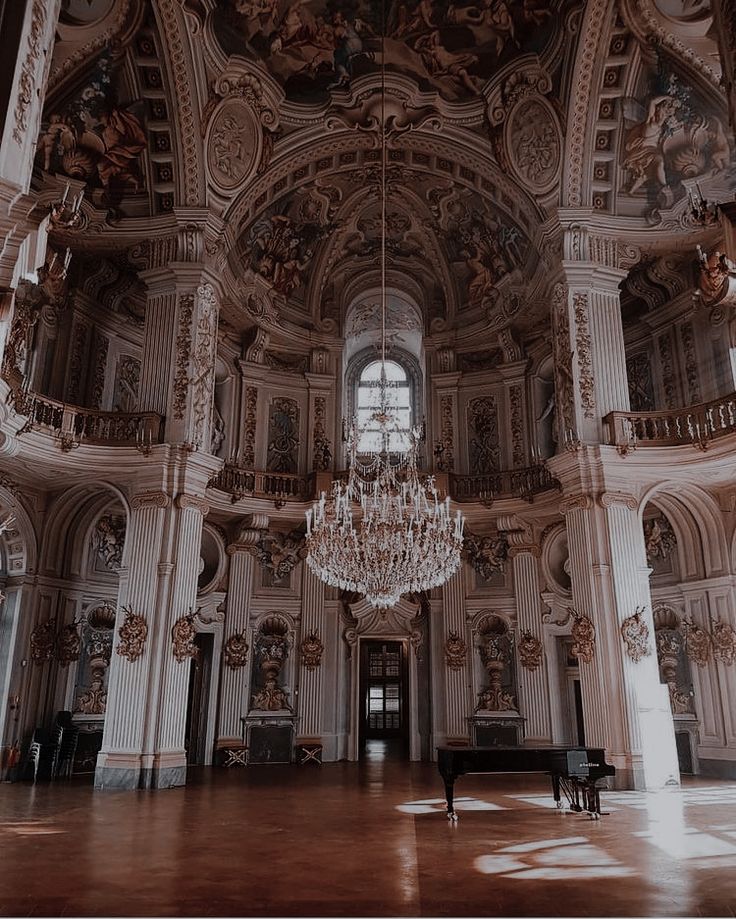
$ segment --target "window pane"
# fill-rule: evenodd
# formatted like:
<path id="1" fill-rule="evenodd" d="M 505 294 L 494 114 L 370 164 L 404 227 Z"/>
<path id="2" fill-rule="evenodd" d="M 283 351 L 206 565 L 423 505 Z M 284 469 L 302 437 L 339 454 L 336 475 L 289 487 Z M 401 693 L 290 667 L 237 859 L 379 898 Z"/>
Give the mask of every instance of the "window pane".
<path id="1" fill-rule="evenodd" d="M 393 361 L 386 361 L 385 366 L 386 379 L 390 381 L 406 381 L 406 373 L 400 365 Z M 379 381 L 381 376 L 381 360 L 370 363 L 366 366 L 361 374 L 360 381 Z"/>

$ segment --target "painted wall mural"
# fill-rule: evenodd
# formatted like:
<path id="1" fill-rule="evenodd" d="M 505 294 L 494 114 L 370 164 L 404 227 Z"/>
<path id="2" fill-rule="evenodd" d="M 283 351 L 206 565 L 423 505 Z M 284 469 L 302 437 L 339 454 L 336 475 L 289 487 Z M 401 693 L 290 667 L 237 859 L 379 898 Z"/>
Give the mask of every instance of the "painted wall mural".
<path id="1" fill-rule="evenodd" d="M 730 151 L 725 129 L 725 116 L 697 96 L 694 91 L 660 61 L 657 71 L 644 76 L 638 97 L 623 99 L 625 128 L 621 159 L 624 176 L 622 188 L 625 195 L 645 197 L 651 207 L 668 208 L 687 194 L 682 182 L 723 172 L 729 165 Z"/>
<path id="2" fill-rule="evenodd" d="M 42 126 L 37 145 L 37 161 L 42 170 L 85 181 L 93 188 L 101 188 L 104 203 L 114 207 L 120 202 L 124 189 L 138 192 L 144 183 L 140 162 L 141 154 L 147 146 L 147 137 L 143 127 L 141 110 L 138 104 L 124 104 L 117 97 L 110 53 L 103 53 L 85 83 L 68 103 L 49 112 Z"/>
<path id="3" fill-rule="evenodd" d="M 214 30 L 224 51 L 262 61 L 294 101 L 313 101 L 331 90 L 349 86 L 351 79 L 380 69 L 381 3 L 376 0 L 223 0 L 214 11 Z M 418 0 L 386 3 L 386 68 L 398 69 L 415 77 L 423 90 L 437 89 L 447 100 L 459 100 L 479 93 L 489 76 L 520 52 L 540 52 L 546 47 L 560 18 L 555 14 L 559 4 L 542 0 L 459 0 Z"/>

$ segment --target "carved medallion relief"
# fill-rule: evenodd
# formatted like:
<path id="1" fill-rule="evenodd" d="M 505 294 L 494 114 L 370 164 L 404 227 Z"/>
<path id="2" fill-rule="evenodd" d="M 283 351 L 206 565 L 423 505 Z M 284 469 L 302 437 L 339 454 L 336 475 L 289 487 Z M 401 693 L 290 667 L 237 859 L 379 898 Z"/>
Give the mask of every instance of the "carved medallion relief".
<path id="1" fill-rule="evenodd" d="M 513 109 L 506 121 L 504 128 L 504 144 L 506 157 L 512 171 L 522 184 L 534 194 L 543 194 L 551 189 L 557 179 L 561 163 L 560 127 L 556 114 L 547 100 L 540 96 L 523 98 Z"/>
<path id="2" fill-rule="evenodd" d="M 224 100 L 214 114 L 208 130 L 206 142 L 208 168 L 215 184 L 224 191 L 229 191 L 245 183 L 250 179 L 260 160 L 262 145 L 262 134 L 261 127 L 252 109 L 242 99 L 233 98 Z"/>

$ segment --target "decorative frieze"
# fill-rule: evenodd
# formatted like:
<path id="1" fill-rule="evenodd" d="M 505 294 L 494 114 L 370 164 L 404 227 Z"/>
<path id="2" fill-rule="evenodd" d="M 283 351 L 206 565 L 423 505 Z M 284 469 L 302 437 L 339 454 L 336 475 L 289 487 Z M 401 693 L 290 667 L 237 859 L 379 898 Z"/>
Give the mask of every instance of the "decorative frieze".
<path id="1" fill-rule="evenodd" d="M 586 663 L 592 663 L 594 657 L 596 633 L 592 620 L 586 615 L 574 609 L 570 610 L 573 620 L 571 631 L 573 642 L 570 653 L 576 658 Z"/>
<path id="2" fill-rule="evenodd" d="M 322 657 L 324 650 L 324 646 L 316 631 L 313 630 L 303 639 L 300 645 L 301 660 L 303 665 L 309 670 L 314 670 L 321 665 Z"/>
<path id="3" fill-rule="evenodd" d="M 529 630 L 523 630 L 518 644 L 519 660 L 524 668 L 531 671 L 537 670 L 541 666 L 543 658 L 543 643 Z"/>
<path id="4" fill-rule="evenodd" d="M 588 297 L 587 293 L 579 291 L 573 294 L 573 306 L 576 328 L 576 344 L 579 374 L 580 397 L 586 418 L 593 418 L 595 414 L 595 398 L 590 335 L 588 319 Z"/>
<path id="5" fill-rule="evenodd" d="M 123 624 L 119 627 L 119 642 L 116 649 L 117 653 L 131 662 L 136 661 L 143 653 L 144 647 L 148 633 L 148 626 L 144 616 L 133 612 L 130 607 L 122 607 L 125 615 Z"/>
<path id="6" fill-rule="evenodd" d="M 458 632 L 451 629 L 445 643 L 445 660 L 448 668 L 454 670 L 460 670 L 466 665 L 467 651 L 466 642 L 460 637 Z"/>
<path id="7" fill-rule="evenodd" d="M 223 654 L 226 665 L 233 670 L 240 669 L 246 665 L 249 646 L 246 640 L 246 631 L 236 632 L 227 639 L 224 645 Z"/>
<path id="8" fill-rule="evenodd" d="M 645 611 L 645 607 L 638 607 L 633 615 L 623 620 L 620 627 L 621 635 L 625 645 L 627 654 L 633 662 L 638 662 L 645 657 L 651 655 L 650 634 L 648 626 L 642 615 Z"/>

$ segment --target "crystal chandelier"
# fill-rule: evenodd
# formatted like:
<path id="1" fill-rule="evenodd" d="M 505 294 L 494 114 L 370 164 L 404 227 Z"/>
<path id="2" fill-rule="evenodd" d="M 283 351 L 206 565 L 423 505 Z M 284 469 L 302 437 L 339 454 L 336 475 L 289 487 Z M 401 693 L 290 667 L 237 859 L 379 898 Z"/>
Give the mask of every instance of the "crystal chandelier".
<path id="1" fill-rule="evenodd" d="M 386 159 L 385 78 L 385 39 L 382 35 L 381 104 L 381 364 L 378 406 L 370 419 L 380 432 L 381 448 L 367 455 L 358 453 L 360 430 L 354 420 L 348 439 L 349 467 L 347 481 L 334 480 L 329 496 L 324 493 L 307 513 L 307 563 L 315 575 L 329 585 L 362 594 L 375 608 L 384 609 L 395 605 L 402 595 L 430 589 L 445 583 L 459 569 L 463 537 L 463 519 L 459 511 L 452 518 L 449 497 L 441 501 L 433 477 L 421 477 L 418 470 L 419 429 L 409 432 L 408 449 L 397 458 L 390 451 L 391 433 L 399 431 L 391 410 L 390 387 L 386 374 Z"/>

